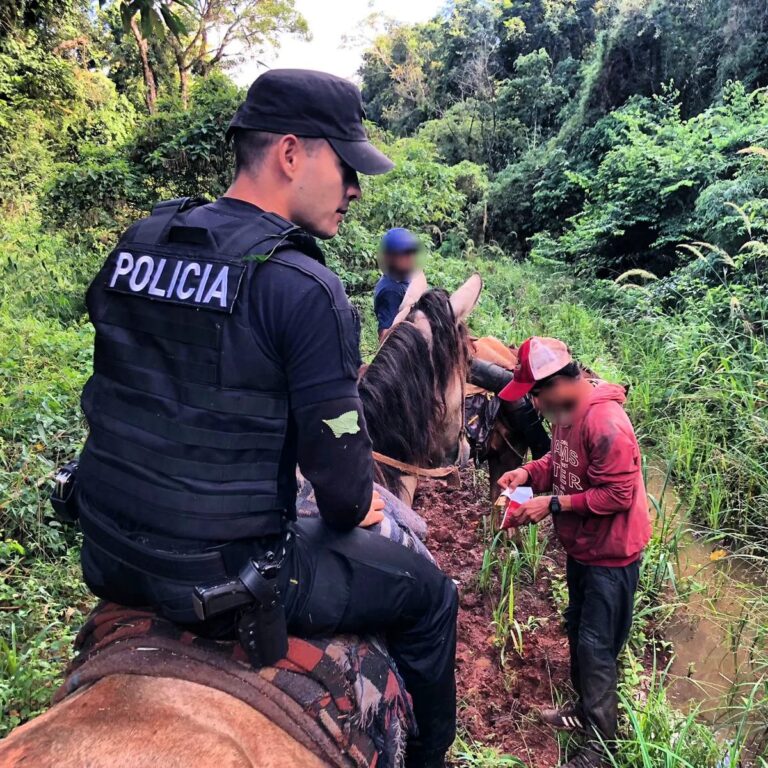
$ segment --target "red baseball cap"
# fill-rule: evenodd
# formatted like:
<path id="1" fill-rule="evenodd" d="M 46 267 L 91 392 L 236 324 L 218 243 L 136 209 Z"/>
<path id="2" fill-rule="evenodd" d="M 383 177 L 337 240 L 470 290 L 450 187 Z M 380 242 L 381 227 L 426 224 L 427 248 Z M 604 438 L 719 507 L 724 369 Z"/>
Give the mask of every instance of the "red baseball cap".
<path id="1" fill-rule="evenodd" d="M 554 338 L 533 336 L 522 343 L 518 351 L 518 363 L 514 371 L 514 378 L 506 387 L 499 392 L 499 397 L 504 400 L 511 401 L 517 400 L 523 397 L 532 389 L 536 382 L 546 378 L 557 372 L 570 363 L 573 359 L 566 345 L 561 341 Z"/>

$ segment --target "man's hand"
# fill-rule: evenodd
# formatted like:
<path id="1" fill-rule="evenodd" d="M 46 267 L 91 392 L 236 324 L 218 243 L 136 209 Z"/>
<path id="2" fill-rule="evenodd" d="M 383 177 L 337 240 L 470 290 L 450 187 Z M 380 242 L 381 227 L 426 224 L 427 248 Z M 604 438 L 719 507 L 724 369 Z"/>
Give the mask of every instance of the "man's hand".
<path id="1" fill-rule="evenodd" d="M 522 468 L 519 468 L 503 474 L 498 480 L 498 484 L 502 489 L 513 491 L 519 486 L 525 484 L 529 479 L 528 471 Z"/>
<path id="2" fill-rule="evenodd" d="M 380 523 L 384 518 L 383 511 L 385 507 L 385 502 L 377 491 L 374 490 L 369 510 L 365 517 L 358 525 L 358 527 L 367 528 Z"/>
<path id="3" fill-rule="evenodd" d="M 540 496 L 527 501 L 518 508 L 506 516 L 503 527 L 507 528 L 512 527 L 517 527 L 531 523 L 538 523 L 550 513 L 550 496 Z"/>

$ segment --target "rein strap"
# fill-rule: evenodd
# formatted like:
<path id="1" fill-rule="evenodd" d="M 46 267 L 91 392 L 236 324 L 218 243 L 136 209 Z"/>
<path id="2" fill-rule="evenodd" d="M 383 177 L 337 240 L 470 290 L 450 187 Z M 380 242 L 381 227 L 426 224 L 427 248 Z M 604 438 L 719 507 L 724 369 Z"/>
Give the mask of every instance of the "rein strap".
<path id="1" fill-rule="evenodd" d="M 372 454 L 374 461 L 399 470 L 404 473 L 412 476 L 443 479 L 454 475 L 457 481 L 459 478 L 459 472 L 458 467 L 454 465 L 445 467 L 435 468 L 423 468 L 394 459 L 377 452 L 373 450 Z"/>

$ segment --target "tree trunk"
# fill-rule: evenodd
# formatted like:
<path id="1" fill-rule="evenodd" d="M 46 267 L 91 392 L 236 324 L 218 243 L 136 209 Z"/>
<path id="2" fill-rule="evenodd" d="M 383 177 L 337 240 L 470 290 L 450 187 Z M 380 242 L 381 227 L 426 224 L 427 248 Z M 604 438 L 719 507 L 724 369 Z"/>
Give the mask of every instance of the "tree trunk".
<path id="1" fill-rule="evenodd" d="M 143 76 L 145 87 L 145 100 L 149 114 L 155 113 L 157 95 L 157 87 L 156 78 L 149 59 L 148 47 L 148 42 L 142 35 L 135 16 L 131 20 L 130 27 L 136 41 L 142 66 Z"/>
<path id="2" fill-rule="evenodd" d="M 187 63 L 187 56 L 181 41 L 172 33 L 167 36 L 167 40 L 171 47 L 176 64 L 179 76 L 179 92 L 183 108 L 188 108 L 189 92 L 189 85 L 191 65 Z"/>
<path id="3" fill-rule="evenodd" d="M 180 61 L 178 65 L 179 73 L 179 92 L 183 108 L 187 110 L 189 97 L 189 69 Z"/>

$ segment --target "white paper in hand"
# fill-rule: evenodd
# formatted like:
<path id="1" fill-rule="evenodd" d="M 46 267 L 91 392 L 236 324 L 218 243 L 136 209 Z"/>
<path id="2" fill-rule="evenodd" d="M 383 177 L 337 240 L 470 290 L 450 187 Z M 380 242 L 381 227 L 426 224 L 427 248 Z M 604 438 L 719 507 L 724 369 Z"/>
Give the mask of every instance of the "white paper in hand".
<path id="1" fill-rule="evenodd" d="M 506 490 L 500 494 L 508 499 L 501 527 L 504 529 L 510 527 L 511 522 L 511 518 L 515 511 L 524 503 L 533 498 L 533 491 L 531 487 L 527 486 L 519 486 L 514 491 Z"/>

